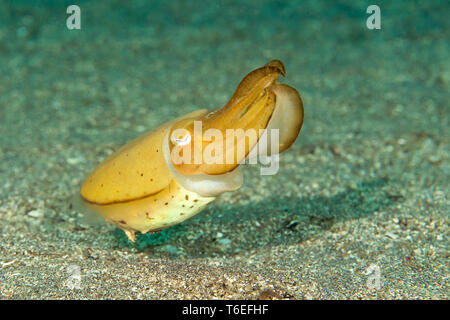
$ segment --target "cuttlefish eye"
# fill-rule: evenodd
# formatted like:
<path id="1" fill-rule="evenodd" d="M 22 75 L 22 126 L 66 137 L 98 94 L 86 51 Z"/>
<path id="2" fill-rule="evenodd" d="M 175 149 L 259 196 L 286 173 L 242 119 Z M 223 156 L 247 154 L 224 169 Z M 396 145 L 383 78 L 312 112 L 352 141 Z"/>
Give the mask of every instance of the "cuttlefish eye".
<path id="1" fill-rule="evenodd" d="M 183 146 L 188 145 L 191 141 L 191 135 L 189 131 L 185 129 L 181 128 L 174 130 L 171 135 L 171 141 L 174 145 L 179 146 Z"/>

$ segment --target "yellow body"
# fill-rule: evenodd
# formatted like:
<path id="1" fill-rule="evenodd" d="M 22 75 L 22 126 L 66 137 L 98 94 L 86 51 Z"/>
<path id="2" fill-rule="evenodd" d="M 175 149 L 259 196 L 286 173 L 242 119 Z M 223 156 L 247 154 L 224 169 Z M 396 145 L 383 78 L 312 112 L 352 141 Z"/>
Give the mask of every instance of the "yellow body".
<path id="1" fill-rule="evenodd" d="M 102 161 L 97 167 L 85 180 L 80 191 L 82 198 L 89 202 L 100 205 L 106 205 L 118 202 L 127 202 L 131 200 L 139 199 L 159 192 L 168 187 L 169 183 L 173 178 L 166 164 L 163 153 L 163 147 L 162 142 L 164 137 L 169 131 L 174 122 L 182 119 L 194 117 L 205 113 L 205 110 L 199 110 L 188 115 L 182 118 L 165 124 L 156 129 L 141 136 L 130 142 Z"/>
<path id="2" fill-rule="evenodd" d="M 195 136 L 193 130 L 195 120 L 203 122 L 203 131 L 213 128 L 225 133 L 226 129 L 251 129 L 280 128 L 281 136 L 279 152 L 286 150 L 295 140 L 299 133 L 303 122 L 303 105 L 299 94 L 295 89 L 277 82 L 279 75 L 285 75 L 284 65 L 278 60 L 274 60 L 264 66 L 249 73 L 241 82 L 232 97 L 222 109 L 207 113 L 203 109 L 165 124 L 154 130 L 130 142 L 108 157 L 86 178 L 81 188 L 80 194 L 86 206 L 123 230 L 131 241 L 135 241 L 135 232 L 145 233 L 158 231 L 188 219 L 200 211 L 220 193 L 237 189 L 241 185 L 240 174 L 237 169 L 240 162 L 258 142 L 260 135 L 252 139 L 242 139 L 236 144 L 243 144 L 245 152 L 240 158 L 236 155 L 234 162 L 223 164 L 199 163 L 187 163 L 175 164 L 168 155 L 174 147 L 174 142 L 168 139 L 173 131 L 181 128 L 188 132 L 189 138 L 194 137 L 192 141 L 181 148 L 182 152 L 193 151 L 197 148 L 204 149 L 217 142 L 205 140 L 198 145 Z M 223 145 L 224 154 L 234 152 L 234 146 Z M 213 197 L 207 192 L 211 185 Z M 198 188 L 199 181 L 202 188 Z"/>

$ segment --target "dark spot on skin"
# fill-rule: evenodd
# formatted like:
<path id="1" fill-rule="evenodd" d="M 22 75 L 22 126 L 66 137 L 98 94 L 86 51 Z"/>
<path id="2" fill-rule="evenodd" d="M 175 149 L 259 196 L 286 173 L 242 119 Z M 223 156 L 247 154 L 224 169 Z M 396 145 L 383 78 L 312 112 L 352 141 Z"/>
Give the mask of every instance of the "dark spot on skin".
<path id="1" fill-rule="evenodd" d="M 191 209 L 195 206 L 190 206 L 190 210 Z"/>
<path id="2" fill-rule="evenodd" d="M 184 203 L 182 206 L 183 207 L 185 207 Z"/>
<path id="3" fill-rule="evenodd" d="M 150 181 L 153 181 L 153 178 L 151 178 Z"/>
<path id="4" fill-rule="evenodd" d="M 123 224 L 127 224 L 126 221 L 122 220 L 120 220 L 119 223 Z"/>
<path id="5" fill-rule="evenodd" d="M 173 199 L 174 197 L 172 194 L 171 198 Z"/>
<path id="6" fill-rule="evenodd" d="M 154 199 L 154 202 L 158 201 L 156 200 L 158 199 Z"/>
<path id="7" fill-rule="evenodd" d="M 196 199 L 195 198 L 194 202 L 198 202 L 200 200 Z"/>
<path id="8" fill-rule="evenodd" d="M 141 173 L 141 178 L 143 175 L 143 173 Z"/>
<path id="9" fill-rule="evenodd" d="M 180 212 L 180 216 L 183 216 L 184 215 L 183 211 L 181 214 Z"/>
<path id="10" fill-rule="evenodd" d="M 185 199 L 188 200 L 189 200 L 189 196 L 187 195 L 185 195 Z"/>
<path id="11" fill-rule="evenodd" d="M 168 202 L 166 202 L 165 205 L 168 205 Z"/>
<path id="12" fill-rule="evenodd" d="M 101 187 L 103 187 L 103 184 L 101 184 Z"/>
<path id="13" fill-rule="evenodd" d="M 156 151 L 157 152 L 159 152 L 158 148 Z"/>

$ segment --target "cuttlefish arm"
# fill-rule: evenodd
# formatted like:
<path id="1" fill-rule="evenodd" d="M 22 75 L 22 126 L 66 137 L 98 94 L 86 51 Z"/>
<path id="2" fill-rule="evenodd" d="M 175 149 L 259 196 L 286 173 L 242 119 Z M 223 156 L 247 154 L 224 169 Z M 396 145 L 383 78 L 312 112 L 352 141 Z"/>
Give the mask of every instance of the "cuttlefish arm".
<path id="1" fill-rule="evenodd" d="M 232 97 L 222 109 L 210 112 L 200 117 L 179 122 L 172 127 L 169 144 L 170 151 L 174 153 L 183 154 L 188 161 L 179 162 L 172 161 L 173 167 L 180 173 L 184 175 L 221 175 L 233 171 L 258 143 L 265 129 L 279 129 L 279 144 L 278 153 L 282 152 L 291 146 L 299 134 L 303 121 L 303 104 L 300 96 L 296 89 L 284 84 L 278 83 L 278 78 L 285 75 L 285 69 L 283 63 L 278 60 L 274 60 L 251 72 L 241 81 Z M 219 130 L 224 138 L 227 134 L 227 130 L 237 130 L 241 129 L 246 133 L 250 129 L 257 134 L 237 136 L 233 143 L 218 141 L 207 135 L 210 129 Z M 223 161 L 223 163 L 209 163 L 205 161 L 199 162 L 194 156 L 209 150 L 221 150 L 222 159 L 232 159 L 232 161 Z M 201 122 L 201 134 L 194 134 L 194 121 Z M 261 146 L 259 152 L 267 152 L 270 156 L 274 151 L 269 147 Z M 181 146 L 176 143 L 177 138 L 184 142 L 189 137 L 189 142 Z M 244 152 L 237 152 L 240 147 Z M 181 131 L 181 136 L 177 136 Z"/>

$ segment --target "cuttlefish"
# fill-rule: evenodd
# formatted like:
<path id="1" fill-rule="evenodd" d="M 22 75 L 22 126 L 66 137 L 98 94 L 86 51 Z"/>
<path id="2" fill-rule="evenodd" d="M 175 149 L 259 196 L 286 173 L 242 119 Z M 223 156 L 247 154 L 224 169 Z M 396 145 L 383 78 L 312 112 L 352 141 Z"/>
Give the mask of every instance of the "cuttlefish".
<path id="1" fill-rule="evenodd" d="M 156 232 L 179 223 L 193 216 L 202 210 L 221 193 L 238 189 L 244 183 L 240 166 L 251 155 L 263 154 L 270 156 L 283 152 L 293 144 L 299 134 L 303 121 L 303 104 L 297 89 L 278 82 L 279 75 L 285 76 L 285 67 L 281 61 L 274 60 L 248 74 L 242 80 L 231 98 L 224 107 L 216 111 L 199 110 L 166 123 L 126 144 L 101 162 L 82 184 L 80 194 L 84 205 L 124 231 L 129 239 L 134 243 L 137 232 L 144 233 Z M 263 137 L 269 135 L 276 131 L 277 142 L 275 146 L 262 143 Z M 254 134 L 237 134 L 230 140 L 222 141 L 218 135 L 226 136 L 230 132 L 253 132 Z"/>

